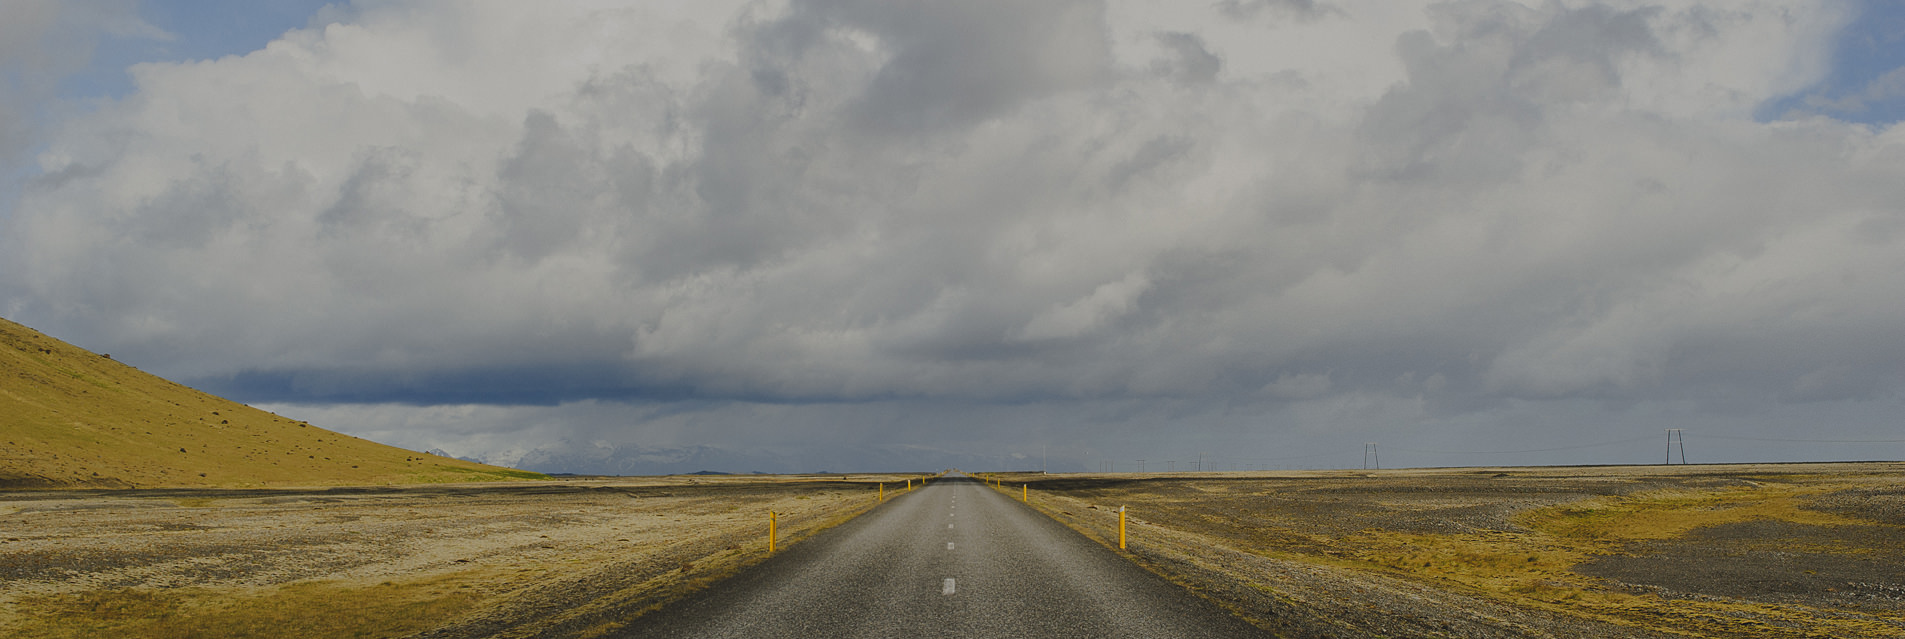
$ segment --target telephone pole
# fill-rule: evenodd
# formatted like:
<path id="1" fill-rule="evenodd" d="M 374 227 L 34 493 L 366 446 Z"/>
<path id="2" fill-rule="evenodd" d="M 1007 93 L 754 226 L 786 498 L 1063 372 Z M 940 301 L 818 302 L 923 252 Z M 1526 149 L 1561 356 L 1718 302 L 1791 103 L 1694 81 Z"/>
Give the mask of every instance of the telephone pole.
<path id="1" fill-rule="evenodd" d="M 1687 463 L 1684 448 L 1684 437 L 1682 429 L 1666 429 L 1667 441 L 1667 449 L 1666 464 L 1673 464 L 1673 453 L 1677 443 L 1680 451 L 1681 461 L 1683 465 Z"/>

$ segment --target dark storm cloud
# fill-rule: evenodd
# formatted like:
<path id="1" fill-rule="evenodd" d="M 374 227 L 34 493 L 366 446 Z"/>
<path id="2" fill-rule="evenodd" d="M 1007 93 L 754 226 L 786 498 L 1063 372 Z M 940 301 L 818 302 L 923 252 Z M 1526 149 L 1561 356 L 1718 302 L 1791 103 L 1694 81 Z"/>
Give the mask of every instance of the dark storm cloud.
<path id="1" fill-rule="evenodd" d="M 1148 7 L 1084 2 L 814 2 L 536 11 L 509 3 L 363 6 L 342 23 L 294 33 L 249 57 L 136 68 L 140 91 L 60 128 L 4 237 L 8 315 L 148 367 L 251 399 L 302 405 L 410 442 L 440 434 L 476 451 L 527 453 L 546 439 L 577 455 L 642 438 L 688 447 L 731 440 L 926 442 L 941 454 L 967 442 L 1093 440 L 1066 450 L 1074 460 L 1183 437 L 1199 446 L 1393 437 L 1470 442 L 1504 434 L 1549 441 L 1716 416 L 1735 402 L 1864 416 L 1848 402 L 1894 402 L 1905 370 L 1901 133 L 1823 119 L 1761 124 L 1750 113 L 1795 83 L 1838 19 L 1767 0 L 1717 13 L 1696 2 L 1558 5 L 1471 0 L 1404 7 L 1381 3 L 1194 3 L 1161 26 L 1136 17 Z"/>

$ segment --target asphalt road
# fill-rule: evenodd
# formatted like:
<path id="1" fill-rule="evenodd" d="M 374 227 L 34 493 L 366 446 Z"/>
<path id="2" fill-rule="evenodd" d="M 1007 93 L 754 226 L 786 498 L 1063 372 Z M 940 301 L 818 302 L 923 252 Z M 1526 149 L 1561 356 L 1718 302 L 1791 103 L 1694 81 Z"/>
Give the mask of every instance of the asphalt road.
<path id="1" fill-rule="evenodd" d="M 1266 634 L 974 479 L 949 475 L 913 492 L 900 495 L 867 514 L 818 535 L 697 594 L 630 622 L 615 636 L 719 638 L 794 637 L 1260 637 Z"/>

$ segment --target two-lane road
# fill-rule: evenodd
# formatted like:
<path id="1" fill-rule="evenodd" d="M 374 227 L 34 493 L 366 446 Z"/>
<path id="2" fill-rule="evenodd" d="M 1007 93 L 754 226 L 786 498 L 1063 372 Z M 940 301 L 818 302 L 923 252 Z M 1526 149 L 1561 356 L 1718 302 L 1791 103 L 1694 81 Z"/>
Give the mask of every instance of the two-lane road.
<path id="1" fill-rule="evenodd" d="M 1152 574 L 1031 509 L 965 476 L 947 476 L 847 523 L 816 536 L 691 597 L 629 622 L 620 637 L 776 637 L 1255 637 L 1267 634 Z"/>

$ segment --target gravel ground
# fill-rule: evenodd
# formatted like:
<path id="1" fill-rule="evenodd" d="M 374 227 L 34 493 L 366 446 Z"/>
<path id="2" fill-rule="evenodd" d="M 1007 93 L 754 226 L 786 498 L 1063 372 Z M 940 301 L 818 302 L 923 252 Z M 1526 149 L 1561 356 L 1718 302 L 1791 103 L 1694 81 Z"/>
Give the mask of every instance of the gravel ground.
<path id="1" fill-rule="evenodd" d="M 1905 604 L 1905 538 L 1895 526 L 1812 526 L 1776 521 L 1755 521 L 1702 528 L 1682 539 L 1637 543 L 1618 554 L 1595 557 L 1577 568 L 1581 573 L 1644 587 L 1650 592 L 1674 595 L 1691 594 L 1849 610 L 1895 611 Z"/>

